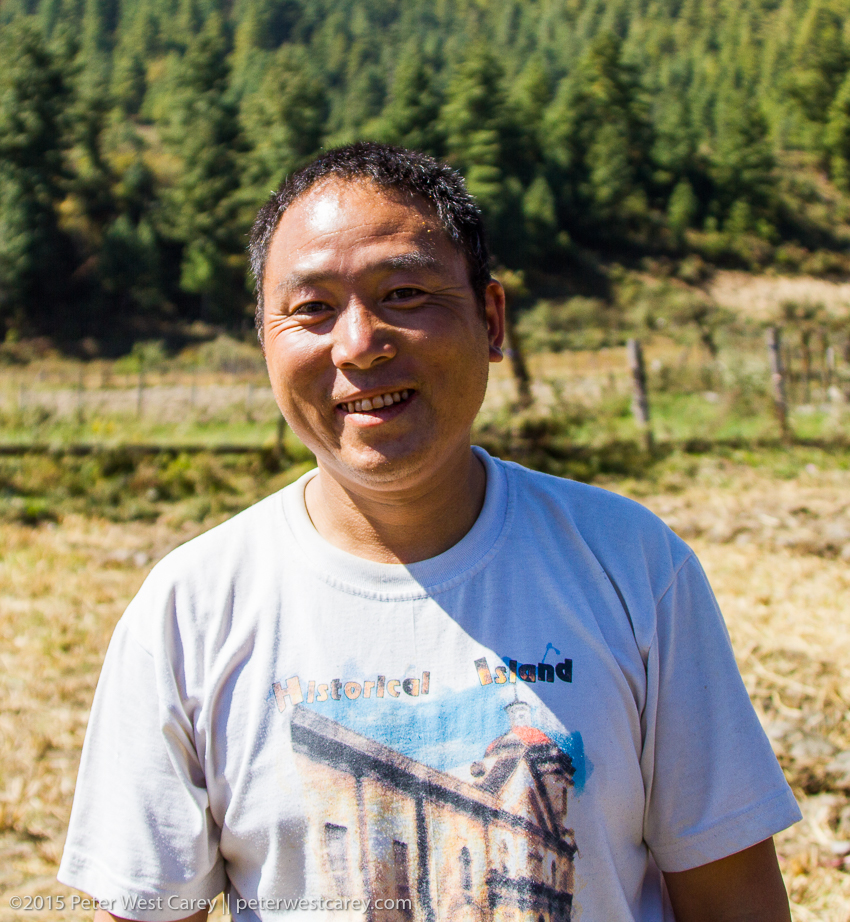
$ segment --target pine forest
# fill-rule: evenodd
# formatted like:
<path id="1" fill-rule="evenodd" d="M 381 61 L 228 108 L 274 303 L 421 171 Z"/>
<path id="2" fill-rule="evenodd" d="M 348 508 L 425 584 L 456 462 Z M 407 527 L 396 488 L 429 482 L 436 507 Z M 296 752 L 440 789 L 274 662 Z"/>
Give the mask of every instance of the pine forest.
<path id="1" fill-rule="evenodd" d="M 487 216 L 497 265 L 518 274 L 523 294 L 607 296 L 612 265 L 639 266 L 648 259 L 672 261 L 687 281 L 716 266 L 842 276 L 850 269 L 850 29 L 845 0 L 368 0 L 2 0 L 0 14 L 0 331 L 7 341 L 40 334 L 60 340 L 137 338 L 197 320 L 244 332 L 252 318 L 252 291 L 247 277 L 246 240 L 254 213 L 282 177 L 328 147 L 360 138 L 378 139 L 429 151 L 460 169 Z"/>

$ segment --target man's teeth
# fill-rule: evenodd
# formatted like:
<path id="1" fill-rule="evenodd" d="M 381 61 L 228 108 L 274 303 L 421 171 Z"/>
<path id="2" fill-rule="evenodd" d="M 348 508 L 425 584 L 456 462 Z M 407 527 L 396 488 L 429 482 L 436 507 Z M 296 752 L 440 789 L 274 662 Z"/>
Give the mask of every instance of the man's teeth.
<path id="1" fill-rule="evenodd" d="M 383 408 L 406 400 L 409 396 L 410 392 L 406 389 L 398 392 L 392 392 L 367 399 L 344 403 L 343 405 L 348 412 L 360 412 Z"/>

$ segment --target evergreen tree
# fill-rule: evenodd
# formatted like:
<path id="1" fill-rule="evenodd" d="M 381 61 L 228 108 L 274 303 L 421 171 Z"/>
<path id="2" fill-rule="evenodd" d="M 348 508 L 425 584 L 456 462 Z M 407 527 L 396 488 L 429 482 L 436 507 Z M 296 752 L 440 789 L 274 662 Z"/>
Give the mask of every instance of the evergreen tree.
<path id="1" fill-rule="evenodd" d="M 341 83 L 338 98 L 340 104 L 337 108 L 332 144 L 345 143 L 356 139 L 370 122 L 379 116 L 386 102 L 387 88 L 383 69 L 379 63 L 379 46 L 374 37 L 361 38 L 352 42 L 348 51 L 344 77 Z"/>
<path id="2" fill-rule="evenodd" d="M 653 169 L 652 159 L 653 137 L 647 109 L 634 67 L 623 62 L 621 41 L 613 34 L 603 33 L 594 40 L 576 72 L 563 82 L 547 115 L 556 152 L 548 152 L 559 180 L 562 219 L 567 224 L 605 238 L 616 237 L 630 222 L 643 220 L 647 210 L 647 190 L 651 188 Z"/>
<path id="3" fill-rule="evenodd" d="M 173 184 L 164 193 L 165 202 L 164 231 L 182 246 L 180 287 L 183 292 L 199 296 L 202 314 L 209 319 L 226 320 L 241 316 L 245 305 L 245 290 L 242 280 L 245 267 L 243 226 L 239 222 L 238 200 L 239 176 L 237 161 L 239 138 L 237 111 L 229 96 L 226 40 L 222 23 L 218 15 L 212 15 L 189 47 L 177 70 L 173 99 L 168 109 L 168 121 L 163 127 L 163 140 L 177 167 Z"/>
<path id="4" fill-rule="evenodd" d="M 24 18 L 5 30 L 0 43 L 0 227 L 0 322 L 6 327 L 59 332 L 58 324 L 69 299 L 73 256 L 70 240 L 59 228 L 57 209 L 64 196 L 64 183 L 67 177 L 63 158 L 67 136 L 64 113 L 70 97 L 69 88 L 34 24 Z"/>
<path id="5" fill-rule="evenodd" d="M 148 69 L 153 66 L 164 52 L 164 45 L 161 24 L 161 15 L 156 11 L 157 0 L 138 0 L 131 6 L 126 4 L 122 6 L 118 27 L 114 37 L 110 88 L 112 97 L 125 116 L 136 116 L 140 113 L 148 86 Z"/>
<path id="6" fill-rule="evenodd" d="M 302 166 L 320 150 L 328 115 L 327 95 L 320 81 L 310 74 L 310 62 L 307 52 L 299 46 L 283 46 L 274 56 L 258 90 L 244 100 L 241 115 L 245 135 L 251 149 L 246 159 L 247 174 L 245 185 L 255 206 L 264 200 L 272 189 L 276 188 L 287 174 Z"/>
<path id="7" fill-rule="evenodd" d="M 232 60 L 232 77 L 234 86 L 242 93 L 257 87 L 268 65 L 268 56 L 266 47 L 267 37 L 264 33 L 262 18 L 256 4 L 251 4 L 247 8 L 240 20 L 235 32 Z"/>
<path id="8" fill-rule="evenodd" d="M 699 203 L 688 179 L 681 179 L 674 188 L 668 203 L 667 214 L 668 224 L 677 240 L 681 242 L 685 230 L 694 224 L 699 212 Z"/>
<path id="9" fill-rule="evenodd" d="M 164 260 L 165 242 L 157 229 L 154 217 L 159 204 L 156 179 L 145 160 L 145 145 L 133 126 L 125 123 L 116 137 L 111 139 L 112 153 L 109 175 L 110 212 L 102 224 L 97 257 L 100 303 L 104 312 L 111 317 L 161 317 L 167 314 L 170 306 L 164 275 Z"/>
<path id="10" fill-rule="evenodd" d="M 767 123 L 758 105 L 747 92 L 728 87 L 718 100 L 716 114 L 716 133 L 710 168 L 715 187 L 714 207 L 717 217 L 728 223 L 730 232 L 738 233 L 757 230 L 760 221 L 763 233 L 770 235 L 769 223 L 772 219 L 775 206 L 773 175 L 775 161 L 769 140 Z"/>
<path id="11" fill-rule="evenodd" d="M 494 55 L 483 46 L 475 46 L 450 80 L 439 120 L 444 132 L 448 160 L 465 175 L 471 193 L 475 196 L 488 220 L 494 249 L 499 260 L 509 267 L 514 267 L 523 245 L 522 197 L 523 193 L 522 183 L 516 175 L 509 172 L 517 145 L 518 127 L 503 86 L 504 71 Z"/>
<path id="12" fill-rule="evenodd" d="M 543 120 L 543 133 L 546 140 L 543 151 L 549 173 L 554 179 L 554 188 L 559 211 L 559 223 L 563 226 L 575 228 L 576 219 L 582 207 L 579 190 L 583 183 L 585 174 L 582 120 L 584 113 L 581 108 L 582 102 L 578 76 L 574 74 L 562 79 L 558 85 L 552 102 L 546 110 Z"/>
<path id="13" fill-rule="evenodd" d="M 834 100 L 830 107 L 824 136 L 825 146 L 830 155 L 830 168 L 832 177 L 838 186 L 846 192 L 850 192 L 850 74 L 848 74 L 838 91 Z"/>
<path id="14" fill-rule="evenodd" d="M 637 204 L 637 195 L 646 189 L 651 172 L 652 135 L 645 102 L 642 96 L 636 70 L 622 59 L 622 42 L 612 33 L 601 34 L 592 44 L 583 67 L 583 101 L 589 118 L 585 133 L 588 180 L 591 198 L 598 218 L 604 221 L 618 218 L 616 211 L 625 207 L 630 196 Z"/>
<path id="15" fill-rule="evenodd" d="M 782 235 L 806 246 L 822 246 L 805 224 L 776 203 L 774 151 L 803 147 L 826 159 L 837 186 L 850 194 L 850 54 L 841 0 L 763 0 L 742 4 L 727 0 L 504 2 L 424 3 L 420 0 L 96 0 L 7 0 L 0 7 L 6 53 L 0 62 L 4 91 L 0 112 L 13 133 L 35 136 L 44 118 L 53 125 L 25 159 L 0 159 L 0 299 L 5 323 L 20 324 L 20 306 L 76 303 L 62 315 L 92 318 L 119 302 L 122 314 L 157 311 L 157 303 L 228 322 L 242 319 L 244 235 L 253 210 L 282 177 L 328 145 L 370 136 L 431 152 L 461 168 L 486 212 L 496 254 L 506 266 L 558 268 L 568 240 L 590 247 L 702 244 L 687 228 L 721 228 L 730 244 L 737 234 Z M 31 18 L 61 51 L 46 52 L 36 30 L 26 40 L 17 21 Z M 815 168 L 799 157 L 782 159 L 782 173 Z M 133 129 L 126 135 L 115 128 L 122 120 Z"/>
<path id="16" fill-rule="evenodd" d="M 545 176 L 540 174 L 531 183 L 525 191 L 522 198 L 523 236 L 521 253 L 525 260 L 532 263 L 539 263 L 554 255 L 561 255 L 569 243 L 569 237 L 565 231 L 559 231 L 556 198 Z"/>
<path id="17" fill-rule="evenodd" d="M 654 140 L 652 159 L 656 167 L 666 175 L 658 177 L 661 182 L 673 183 L 680 177 L 689 175 L 698 170 L 699 131 L 695 125 L 691 108 L 691 88 L 693 84 L 693 74 L 687 62 L 681 62 L 676 66 L 671 65 L 664 68 L 656 85 L 653 89 L 653 105 L 652 120 L 654 128 Z"/>
<path id="18" fill-rule="evenodd" d="M 843 23 L 841 17 L 820 0 L 814 0 L 802 22 L 794 51 L 793 66 L 787 78 L 787 93 L 797 105 L 802 124 L 801 139 L 813 149 L 820 150 L 823 146 L 823 127 L 833 100 L 850 64 L 843 37 Z"/>
<path id="19" fill-rule="evenodd" d="M 440 156 L 443 151 L 443 139 L 439 120 L 442 98 L 436 86 L 434 65 L 427 60 L 419 49 L 418 42 L 409 42 L 396 68 L 388 103 L 378 120 L 368 126 L 366 132 L 377 139 Z"/>
<path id="20" fill-rule="evenodd" d="M 240 0 L 235 9 L 234 46 L 232 60 L 232 84 L 241 93 L 251 93 L 257 90 L 267 69 L 272 66 L 272 53 L 290 40 L 291 35 L 298 21 L 301 10 L 296 0 Z"/>
<path id="21" fill-rule="evenodd" d="M 534 174 L 538 172 L 544 161 L 544 152 L 547 145 L 544 128 L 545 114 L 553 98 L 553 83 L 550 72 L 540 55 L 532 55 L 511 85 L 510 102 L 518 124 L 519 136 L 524 147 L 521 153 L 521 159 L 525 164 L 516 164 L 521 170 L 523 166 L 531 167 Z"/>

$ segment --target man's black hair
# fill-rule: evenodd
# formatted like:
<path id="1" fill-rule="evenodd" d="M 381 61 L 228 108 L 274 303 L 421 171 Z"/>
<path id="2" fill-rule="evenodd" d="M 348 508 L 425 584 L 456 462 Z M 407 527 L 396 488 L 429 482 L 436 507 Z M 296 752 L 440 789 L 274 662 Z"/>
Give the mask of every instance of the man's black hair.
<path id="1" fill-rule="evenodd" d="M 249 250 L 257 303 L 255 319 L 261 339 L 263 324 L 263 277 L 271 241 L 282 215 L 291 204 L 323 179 L 336 178 L 348 181 L 366 179 L 382 187 L 425 199 L 432 205 L 440 223 L 451 241 L 464 256 L 468 264 L 471 285 L 476 299 L 483 308 L 486 288 L 490 280 L 489 254 L 481 212 L 468 191 L 463 177 L 450 167 L 423 153 L 374 142 L 359 142 L 328 151 L 300 170 L 290 175 L 259 211 L 251 232 Z"/>

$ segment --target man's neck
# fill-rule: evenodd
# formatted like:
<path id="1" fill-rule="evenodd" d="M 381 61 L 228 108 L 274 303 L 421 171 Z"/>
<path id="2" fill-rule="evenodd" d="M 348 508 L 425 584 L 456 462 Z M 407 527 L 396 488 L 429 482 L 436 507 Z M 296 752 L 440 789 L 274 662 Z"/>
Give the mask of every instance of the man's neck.
<path id="1" fill-rule="evenodd" d="M 341 482 L 319 464 L 319 474 L 308 483 L 305 496 L 308 513 L 317 531 L 333 545 L 356 556 L 383 563 L 411 563 L 431 558 L 445 552 L 463 538 L 473 526 L 483 506 L 486 489 L 486 474 L 483 464 L 470 449 L 456 463 L 445 466 L 438 477 L 412 487 L 374 490 Z"/>

